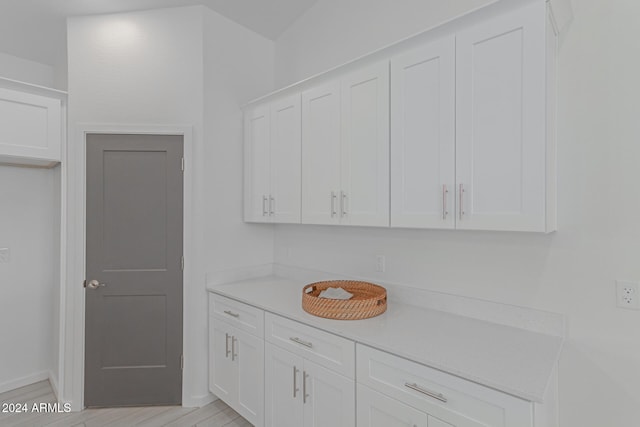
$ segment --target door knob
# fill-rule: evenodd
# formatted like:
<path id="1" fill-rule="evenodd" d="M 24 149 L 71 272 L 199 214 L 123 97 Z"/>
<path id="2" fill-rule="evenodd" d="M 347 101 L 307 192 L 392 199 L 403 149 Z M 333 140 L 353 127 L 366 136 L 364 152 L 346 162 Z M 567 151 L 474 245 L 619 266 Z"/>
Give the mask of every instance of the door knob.
<path id="1" fill-rule="evenodd" d="M 100 287 L 106 287 L 106 285 L 105 283 L 101 283 L 97 280 L 93 279 L 94 280 L 86 281 L 84 286 L 90 289 L 96 289 Z"/>

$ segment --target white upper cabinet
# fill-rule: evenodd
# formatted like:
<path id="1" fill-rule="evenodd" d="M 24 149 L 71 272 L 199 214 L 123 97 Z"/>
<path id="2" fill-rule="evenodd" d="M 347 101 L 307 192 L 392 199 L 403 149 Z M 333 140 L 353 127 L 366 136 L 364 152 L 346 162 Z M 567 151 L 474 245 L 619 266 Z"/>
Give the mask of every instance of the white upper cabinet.
<path id="1" fill-rule="evenodd" d="M 392 58 L 391 65 L 391 227 L 443 228 L 452 229 L 455 225 L 455 37 L 450 36 Z"/>
<path id="2" fill-rule="evenodd" d="M 280 223 L 299 223 L 301 206 L 301 112 L 300 95 L 296 94 L 272 103 L 271 108 L 271 164 L 270 168 L 271 198 L 271 209 L 273 222 Z"/>
<path id="3" fill-rule="evenodd" d="M 302 90 L 300 107 L 298 94 L 272 102 L 269 107 L 256 103 L 246 111 L 247 185 L 246 221 L 441 229 L 549 232 L 556 231 L 556 71 L 557 37 L 553 9 L 544 0 L 531 0 L 518 3 L 500 2 L 489 15 L 487 10 L 451 22 L 438 29 L 436 39 L 429 32 L 385 49 L 359 61 L 370 65 L 349 64 L 285 90 Z M 301 173 L 293 164 L 301 156 Z M 301 153 L 296 143 L 301 133 Z"/>
<path id="4" fill-rule="evenodd" d="M 245 220 L 252 222 L 269 222 L 269 218 L 270 170 L 270 111 L 268 105 L 258 105 L 245 112 L 245 206 Z"/>
<path id="5" fill-rule="evenodd" d="M 547 115 L 547 77 L 546 6 L 544 2 L 532 2 L 514 11 L 505 13 L 459 32 L 457 36 L 457 103 L 456 147 L 457 201 L 457 228 L 475 230 L 549 231 L 553 224 L 547 224 L 547 180 L 553 180 L 551 168 L 546 168 L 547 150 L 553 150 L 552 142 L 547 139 L 546 119 Z"/>
<path id="6" fill-rule="evenodd" d="M 340 219 L 338 212 L 339 205 L 338 200 L 341 182 L 340 169 L 341 146 L 340 131 L 340 87 L 338 82 L 333 82 L 305 91 L 302 96 L 302 223 L 309 224 L 338 224 Z"/>
<path id="7" fill-rule="evenodd" d="M 308 90 L 303 93 L 302 124 L 302 224 L 334 224 L 372 226 L 389 226 L 389 76 L 388 65 L 386 61 L 359 70 L 340 79 Z"/>
<path id="8" fill-rule="evenodd" d="M 249 222 L 269 222 L 300 223 L 300 178 L 301 123 L 300 94 L 295 94 L 272 102 L 252 106 L 245 111 L 245 220 Z"/>
<path id="9" fill-rule="evenodd" d="M 44 96 L 7 89 L 0 88 L 0 163 L 20 164 L 36 166 L 52 166 L 61 161 L 61 147 L 63 118 L 61 100 Z"/>
<path id="10" fill-rule="evenodd" d="M 339 198 L 341 222 L 345 224 L 367 226 L 389 226 L 389 63 L 385 61 L 357 71 L 343 78 L 341 84 L 341 134 L 342 138 L 341 151 L 341 186 Z"/>

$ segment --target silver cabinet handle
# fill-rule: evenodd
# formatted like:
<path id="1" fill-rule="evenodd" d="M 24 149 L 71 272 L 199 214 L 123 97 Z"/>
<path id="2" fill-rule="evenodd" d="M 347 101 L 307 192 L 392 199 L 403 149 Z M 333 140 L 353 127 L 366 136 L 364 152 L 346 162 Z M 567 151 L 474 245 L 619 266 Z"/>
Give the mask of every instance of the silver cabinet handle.
<path id="1" fill-rule="evenodd" d="M 236 352 L 235 344 L 237 340 L 235 337 L 236 336 L 231 336 L 232 346 L 231 354 L 232 358 L 232 361 L 236 361 L 235 360 L 238 356 L 238 354 Z"/>
<path id="2" fill-rule="evenodd" d="M 297 366 L 293 366 L 293 398 L 295 399 L 297 395 L 297 391 L 299 391 L 298 387 L 297 386 L 297 375 L 298 371 L 296 367 Z"/>
<path id="3" fill-rule="evenodd" d="M 229 310 L 225 310 L 224 313 L 233 317 L 238 318 L 240 317 L 240 314 L 234 313 Z"/>
<path id="4" fill-rule="evenodd" d="M 273 216 L 275 212 L 275 199 L 274 197 L 270 195 L 269 198 L 269 216 Z"/>
<path id="5" fill-rule="evenodd" d="M 308 375 L 305 370 L 304 372 L 303 370 L 303 404 L 306 404 L 307 399 L 309 396 L 306 391 L 307 388 L 306 383 L 306 379 Z"/>
<path id="6" fill-rule="evenodd" d="M 229 337 L 230 337 L 228 333 L 225 333 L 225 358 L 228 358 L 230 353 L 229 350 Z"/>
<path id="7" fill-rule="evenodd" d="M 311 348 L 313 347 L 313 344 L 310 342 L 299 339 L 301 338 L 294 337 L 290 337 L 290 340 L 294 342 L 302 345 L 306 347 Z"/>
<path id="8" fill-rule="evenodd" d="M 463 184 L 459 184 L 459 219 L 462 220 L 463 218 L 464 213 L 463 204 L 463 198 L 465 190 L 464 189 Z"/>
<path id="9" fill-rule="evenodd" d="M 332 218 L 336 216 L 337 214 L 336 210 L 335 209 L 335 204 L 337 196 L 332 190 L 331 195 L 331 216 Z"/>
<path id="10" fill-rule="evenodd" d="M 346 201 L 347 203 L 347 194 L 343 191 L 341 191 L 341 216 L 346 216 L 347 214 Z"/>
<path id="11" fill-rule="evenodd" d="M 430 391 L 419 386 L 415 383 L 407 383 L 409 382 L 405 383 L 405 387 L 409 388 L 418 392 L 445 403 L 447 402 L 447 398 L 443 395 L 440 393 Z"/>
<path id="12" fill-rule="evenodd" d="M 262 202 L 262 210 L 263 210 L 262 214 L 263 216 L 267 216 L 268 213 L 266 205 L 267 201 L 267 196 L 263 195 Z"/>
<path id="13" fill-rule="evenodd" d="M 448 190 L 446 185 L 447 184 L 443 185 L 442 196 L 442 219 L 445 220 L 448 214 L 447 207 L 447 200 Z"/>

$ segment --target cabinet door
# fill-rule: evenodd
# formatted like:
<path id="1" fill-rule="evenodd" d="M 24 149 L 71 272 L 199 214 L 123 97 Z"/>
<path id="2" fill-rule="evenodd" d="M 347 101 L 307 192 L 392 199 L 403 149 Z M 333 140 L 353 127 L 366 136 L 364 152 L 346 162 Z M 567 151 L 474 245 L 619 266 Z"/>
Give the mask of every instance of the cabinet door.
<path id="1" fill-rule="evenodd" d="M 307 360 L 304 360 L 303 384 L 304 420 L 304 427 L 353 427 L 355 423 L 355 385 L 354 381 Z"/>
<path id="2" fill-rule="evenodd" d="M 209 321 L 209 343 L 210 347 L 209 358 L 210 379 L 209 383 L 210 391 L 227 404 L 234 406 L 237 393 L 237 372 L 235 364 L 231 356 L 231 342 L 233 337 L 232 328 L 224 322 L 211 319 Z"/>
<path id="3" fill-rule="evenodd" d="M 270 186 L 270 111 L 268 105 L 257 105 L 245 111 L 244 156 L 244 175 L 244 192 L 245 198 L 244 203 L 245 221 L 252 222 L 270 222 L 269 208 Z"/>
<path id="4" fill-rule="evenodd" d="M 535 2 L 461 32 L 457 36 L 457 167 L 458 229 L 481 230 L 545 231 L 546 139 L 546 93 L 545 2 Z"/>
<path id="5" fill-rule="evenodd" d="M 438 419 L 431 416 L 429 416 L 428 419 L 428 427 L 455 427 L 454 425 L 450 424 Z"/>
<path id="6" fill-rule="evenodd" d="M 271 344 L 265 343 L 265 427 L 303 427 L 302 379 L 303 365 L 302 358 Z"/>
<path id="7" fill-rule="evenodd" d="M 271 154 L 270 177 L 271 188 L 270 211 L 272 215 L 272 221 L 278 223 L 300 223 L 301 201 L 301 105 L 300 94 L 298 93 L 272 103 L 271 108 Z"/>
<path id="8" fill-rule="evenodd" d="M 390 398 L 359 384 L 357 392 L 357 403 L 358 411 L 357 415 L 357 427 L 432 427 L 428 422 L 428 416 L 424 413 L 408 406 L 394 399 Z"/>
<path id="9" fill-rule="evenodd" d="M 264 340 L 242 331 L 235 329 L 233 338 L 232 349 L 234 351 L 233 358 L 237 366 L 237 404 L 234 408 L 243 417 L 255 426 L 262 426 L 264 417 Z"/>
<path id="10" fill-rule="evenodd" d="M 428 228 L 455 228 L 455 169 L 455 38 L 451 36 L 393 58 L 391 62 L 391 227 Z"/>
<path id="11" fill-rule="evenodd" d="M 62 109 L 60 100 L 12 90 L 0 88 L 0 162 L 40 166 L 49 166 L 61 161 L 61 143 Z"/>
<path id="12" fill-rule="evenodd" d="M 340 175 L 340 86 L 336 81 L 328 84 L 305 91 L 302 95 L 302 222 L 306 224 L 335 224 L 339 222 L 338 207 L 339 209 Z"/>
<path id="13" fill-rule="evenodd" d="M 345 224 L 369 226 L 389 226 L 389 62 L 382 62 L 355 72 L 342 79 L 341 90 L 341 118 L 342 139 L 341 150 L 342 172 L 340 205 L 341 223 Z"/>

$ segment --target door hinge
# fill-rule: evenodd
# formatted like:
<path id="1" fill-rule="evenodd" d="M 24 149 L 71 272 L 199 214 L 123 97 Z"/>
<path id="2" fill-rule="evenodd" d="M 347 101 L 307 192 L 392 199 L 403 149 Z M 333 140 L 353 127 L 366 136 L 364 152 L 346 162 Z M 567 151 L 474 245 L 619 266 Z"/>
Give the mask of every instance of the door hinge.
<path id="1" fill-rule="evenodd" d="M 181 170 L 184 171 L 185 169 L 185 161 L 184 157 L 182 157 L 181 162 Z"/>
<path id="2" fill-rule="evenodd" d="M 87 286 L 87 282 L 86 278 L 83 282 L 83 287 L 86 288 Z"/>
<path id="3" fill-rule="evenodd" d="M 181 370 L 184 370 L 184 357 L 182 353 L 181 356 L 180 360 Z"/>
<path id="4" fill-rule="evenodd" d="M 181 270 L 184 271 L 185 262 L 184 260 L 184 256 L 182 256 L 181 259 Z"/>

